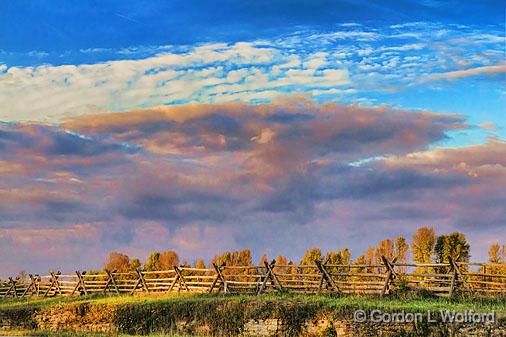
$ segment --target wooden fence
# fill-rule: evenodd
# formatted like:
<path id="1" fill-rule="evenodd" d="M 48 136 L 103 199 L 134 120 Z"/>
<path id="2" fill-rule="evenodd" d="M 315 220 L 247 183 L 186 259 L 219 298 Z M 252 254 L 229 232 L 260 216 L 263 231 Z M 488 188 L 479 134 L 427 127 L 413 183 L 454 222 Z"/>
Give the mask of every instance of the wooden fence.
<path id="1" fill-rule="evenodd" d="M 125 294 L 175 292 L 240 293 L 259 294 L 272 291 L 302 293 L 373 294 L 385 296 L 399 289 L 423 289 L 439 296 L 451 296 L 458 292 L 492 296 L 506 296 L 506 264 L 496 264 L 461 263 L 451 260 L 447 263 L 435 264 L 419 264 L 397 263 L 395 258 L 391 261 L 384 257 L 381 264 L 376 265 L 336 264 L 328 264 L 316 260 L 314 265 L 276 265 L 274 261 L 270 263 L 265 262 L 263 266 L 235 266 L 215 265 L 208 269 L 177 266 L 170 270 L 158 271 L 139 271 L 125 272 L 107 271 L 97 274 L 76 271 L 74 275 L 51 272 L 46 276 L 31 275 L 25 280 L 11 278 L 0 283 L 0 298 L 34 296 L 47 297 L 64 295 L 73 296 L 100 293 Z M 470 268 L 480 268 L 474 272 Z"/>

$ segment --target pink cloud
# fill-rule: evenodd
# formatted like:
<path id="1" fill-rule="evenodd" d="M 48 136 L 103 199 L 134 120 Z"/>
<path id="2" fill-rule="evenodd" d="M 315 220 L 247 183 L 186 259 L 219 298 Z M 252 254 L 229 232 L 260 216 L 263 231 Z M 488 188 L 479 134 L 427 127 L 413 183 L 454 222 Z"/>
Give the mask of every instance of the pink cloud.
<path id="1" fill-rule="evenodd" d="M 447 72 L 443 73 L 437 73 L 429 75 L 424 79 L 427 81 L 444 79 L 448 80 L 452 80 L 467 77 L 481 75 L 495 76 L 503 74 L 504 76 L 506 73 L 506 63 L 502 64 L 489 66 L 485 66 L 456 71 Z"/>
<path id="2" fill-rule="evenodd" d="M 505 225 L 506 147 L 504 140 L 491 139 L 485 144 L 456 148 L 428 149 L 432 144 L 448 137 L 448 131 L 468 128 L 462 116 L 394 109 L 383 106 L 365 108 L 353 105 L 319 104 L 298 95 L 268 104 L 251 105 L 242 103 L 167 107 L 114 114 L 88 116 L 72 120 L 58 127 L 30 125 L 2 125 L 0 135 L 0 246 L 2 257 L 11 262 L 3 268 L 8 272 L 39 267 L 44 270 L 64 266 L 100 267 L 108 251 L 119 250 L 143 259 L 153 250 L 177 249 L 188 260 L 199 257 L 209 258 L 227 248 L 250 248 L 258 254 L 277 254 L 276 247 L 284 247 L 281 252 L 297 259 L 309 244 L 331 249 L 346 245 L 358 256 L 365 244 L 370 245 L 387 235 L 409 235 L 420 225 L 435 225 L 440 231 L 463 230 L 481 248 L 484 244 L 478 231 L 503 229 Z M 29 244 L 38 249 L 32 252 L 27 248 Z M 84 261 L 82 253 L 91 251 Z M 365 235 L 372 242 L 362 242 Z"/>

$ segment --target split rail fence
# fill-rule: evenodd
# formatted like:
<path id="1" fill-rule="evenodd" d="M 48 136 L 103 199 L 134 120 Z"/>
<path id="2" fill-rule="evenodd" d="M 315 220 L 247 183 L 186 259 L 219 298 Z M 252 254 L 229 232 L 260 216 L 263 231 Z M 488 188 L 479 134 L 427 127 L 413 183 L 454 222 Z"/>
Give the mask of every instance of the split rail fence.
<path id="1" fill-rule="evenodd" d="M 146 271 L 138 270 L 126 272 L 107 271 L 97 274 L 76 271 L 74 275 L 51 272 L 45 276 L 31 275 L 24 280 L 11 278 L 0 282 L 0 298 L 35 296 L 41 297 L 86 295 L 100 293 L 124 294 L 176 292 L 239 293 L 259 294 L 272 292 L 358 294 L 374 294 L 385 296 L 399 289 L 422 289 L 439 296 L 452 296 L 458 292 L 492 296 L 506 296 L 506 264 L 496 264 L 462 263 L 451 260 L 447 263 L 433 264 L 417 264 L 402 263 L 382 257 L 382 264 L 374 265 L 358 265 L 328 264 L 316 260 L 314 265 L 276 265 L 274 261 L 270 263 L 265 262 L 263 266 L 238 266 L 214 265 L 208 269 L 177 266 L 170 270 L 158 271 Z M 479 269 L 471 272 L 471 268 Z"/>

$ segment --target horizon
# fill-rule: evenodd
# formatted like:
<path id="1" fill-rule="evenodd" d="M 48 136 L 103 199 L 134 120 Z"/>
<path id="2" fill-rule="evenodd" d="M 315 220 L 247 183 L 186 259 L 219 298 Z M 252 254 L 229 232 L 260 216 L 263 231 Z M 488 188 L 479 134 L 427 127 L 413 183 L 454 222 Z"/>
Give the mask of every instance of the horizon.
<path id="1" fill-rule="evenodd" d="M 360 262 L 371 265 L 382 265 L 381 256 L 385 256 L 390 261 L 395 258 L 398 263 L 425 263 L 415 259 L 413 242 L 415 234 L 424 229 L 435 229 L 431 227 L 419 227 L 412 237 L 406 238 L 399 236 L 391 238 L 386 238 L 375 244 L 368 245 L 367 250 L 355 255 L 346 247 L 340 247 L 326 251 L 316 246 L 308 247 L 298 256 L 287 256 L 279 254 L 268 255 L 264 253 L 253 251 L 247 247 L 217 252 L 209 258 L 191 257 L 180 256 L 178 252 L 170 249 L 153 250 L 145 256 L 131 256 L 125 252 L 115 251 L 108 252 L 101 264 L 84 268 L 80 266 L 69 266 L 65 269 L 54 267 L 47 270 L 20 270 L 17 276 L 23 275 L 23 280 L 28 274 L 37 275 L 44 275 L 50 272 L 60 272 L 64 274 L 71 274 L 77 271 L 88 273 L 100 272 L 106 270 L 112 271 L 120 266 L 127 269 L 121 271 L 132 271 L 136 269 L 147 271 L 158 270 L 165 270 L 170 268 L 159 268 L 157 264 L 160 260 L 160 256 L 151 261 L 151 258 L 156 254 L 170 254 L 170 264 L 175 266 L 205 268 L 209 268 L 217 261 L 224 261 L 226 254 L 241 256 L 245 251 L 247 259 L 251 257 L 251 261 L 236 261 L 238 266 L 262 266 L 262 261 L 276 261 L 280 258 L 293 265 L 306 264 L 306 254 L 312 257 L 311 251 L 317 250 L 321 253 L 320 259 L 325 265 L 327 258 L 336 259 L 331 254 L 338 254 L 335 256 L 345 256 L 349 253 L 349 259 L 347 263 L 343 259 L 343 263 L 352 265 Z M 434 231 L 434 245 L 431 249 L 430 258 L 433 263 L 448 263 L 443 252 L 436 249 L 436 242 L 439 238 L 453 234 L 463 234 L 465 240 L 465 233 L 456 232 L 450 233 L 438 233 Z M 464 257 L 459 262 L 465 262 L 487 264 L 491 263 L 490 249 L 487 249 L 488 258 L 481 261 L 474 259 L 472 255 L 472 246 L 468 245 L 467 251 L 464 247 Z M 495 253 L 499 259 L 504 259 L 505 245 L 498 245 L 498 249 Z M 405 246 L 399 247 L 399 239 L 403 239 Z M 461 240 L 459 249 L 468 243 Z M 139 262 L 139 267 L 135 266 L 135 259 Z M 204 262 L 204 267 L 198 264 Z M 114 268 L 108 266 L 114 264 Z M 121 259 L 126 256 L 126 260 Z M 146 266 L 151 263 L 151 267 Z M 17 275 L 7 275 L 13 277 Z"/>
<path id="2" fill-rule="evenodd" d="M 111 250 L 145 260 L 152 251 L 174 250 L 189 262 L 202 257 L 206 262 L 223 251 L 251 249 L 257 262 L 262 254 L 300 259 L 307 249 L 318 246 L 324 252 L 348 247 L 355 258 L 384 239 L 404 236 L 409 243 L 417 227 L 432 226 L 438 235 L 462 231 L 471 245 L 471 261 L 486 261 L 489 246 L 506 240 L 506 186 L 506 40 L 505 7 L 503 1 L 397 0 L 381 5 L 369 0 L 312 2 L 304 0 L 170 2 L 113 1 L 101 4 L 60 0 L 4 3 L 0 14 L 0 279 L 20 272 L 43 273 L 48 270 L 101 267 Z"/>

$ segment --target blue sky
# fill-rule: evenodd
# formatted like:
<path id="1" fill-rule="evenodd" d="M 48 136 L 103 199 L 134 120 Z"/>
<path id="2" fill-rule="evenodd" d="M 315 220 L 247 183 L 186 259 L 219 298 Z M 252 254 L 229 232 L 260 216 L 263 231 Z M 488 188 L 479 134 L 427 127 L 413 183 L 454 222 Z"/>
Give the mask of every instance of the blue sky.
<path id="1" fill-rule="evenodd" d="M 95 64 L 120 60 L 142 60 L 166 53 L 188 53 L 196 46 L 219 43 L 231 45 L 240 41 L 260 45 L 265 41 L 268 46 L 302 58 L 320 52 L 335 53 L 339 51 L 342 55 L 337 57 L 327 56 L 330 62 L 340 60 L 341 64 L 326 64 L 323 68 L 346 68 L 359 83 L 350 85 L 346 94 L 322 94 L 321 100 L 329 99 L 343 103 L 366 102 L 407 108 L 462 113 L 469 117 L 469 123 L 478 124 L 490 121 L 498 124 L 496 134 L 504 138 L 505 121 L 504 74 L 472 76 L 450 81 L 441 80 L 436 83 L 420 84 L 413 80 L 437 72 L 446 72 L 505 63 L 504 14 L 502 1 L 426 1 L 404 0 L 383 2 L 365 1 L 203 1 L 198 4 L 186 1 L 156 2 L 132 1 L 109 1 L 105 3 L 90 1 L 20 1 L 3 3 L 0 24 L 0 67 L 25 67 Z M 201 101 L 198 96 L 153 101 L 151 102 L 132 102 L 132 106 L 110 103 L 103 108 L 110 110 L 127 110 L 132 107 Z M 467 139 L 461 135 L 451 144 L 462 144 L 483 140 L 490 134 L 489 130 L 485 132 L 471 131 Z M 295 85 L 278 90 L 289 92 L 311 90 Z M 373 68 L 380 74 L 375 78 L 363 78 L 371 74 Z M 369 86 L 357 93 L 356 86 Z M 228 70 L 234 70 L 234 64 L 226 64 Z M 342 33 L 341 37 L 331 38 L 337 33 Z M 369 68 L 362 67 L 369 61 Z M 222 66 L 230 60 L 222 60 Z M 0 118 L 7 119 L 5 112 Z"/>
<path id="2" fill-rule="evenodd" d="M 260 253 L 300 256 L 308 244 L 328 249 L 349 246 L 355 257 L 387 235 L 409 237 L 418 226 L 433 225 L 439 233 L 457 230 L 467 233 L 478 259 L 486 257 L 486 249 L 506 227 L 506 61 L 505 10 L 503 1 L 440 1 L 436 0 L 356 1 L 263 0 L 249 1 L 4 1 L 0 2 L 0 201 L 0 251 L 11 263 L 5 270 L 47 268 L 55 261 L 67 267 L 88 262 L 86 268 L 97 266 L 112 248 L 143 258 L 153 249 L 175 248 L 186 258 L 209 257 L 224 249 L 249 247 Z M 94 252 L 87 262 L 79 258 L 91 246 Z M 274 233 L 270 238 L 257 234 L 267 231 Z M 33 254 L 32 246 L 47 254 Z M 275 247 L 288 247 L 277 253 Z"/>
<path id="3" fill-rule="evenodd" d="M 26 52 L 37 50 L 65 52 L 91 48 L 124 48 L 134 46 L 180 45 L 206 42 L 227 41 L 231 42 L 258 39 L 293 32 L 294 28 L 312 28 L 322 31 L 333 30 L 337 24 L 356 22 L 377 26 L 416 21 L 428 21 L 457 24 L 487 26 L 504 26 L 503 2 L 489 0 L 479 1 L 397 0 L 393 1 L 337 0 L 311 1 L 307 0 L 213 1 L 134 1 L 38 1 L 2 2 L 1 41 L 4 48 L 14 52 Z"/>

